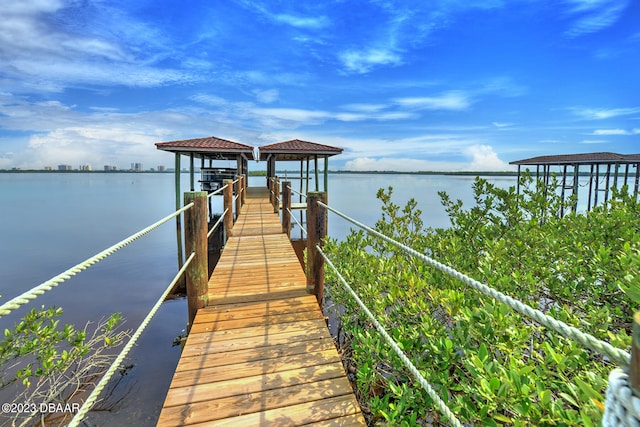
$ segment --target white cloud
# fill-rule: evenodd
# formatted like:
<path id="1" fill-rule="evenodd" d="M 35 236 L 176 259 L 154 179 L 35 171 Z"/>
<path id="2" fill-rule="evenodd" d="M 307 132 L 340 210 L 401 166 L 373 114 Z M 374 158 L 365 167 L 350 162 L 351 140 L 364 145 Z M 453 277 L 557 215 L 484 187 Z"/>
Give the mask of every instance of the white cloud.
<path id="1" fill-rule="evenodd" d="M 595 130 L 590 134 L 595 135 L 629 135 L 633 133 L 623 129 L 597 129 L 599 130 Z"/>
<path id="2" fill-rule="evenodd" d="M 27 90 L 50 91 L 62 91 L 65 87 L 89 84 L 137 86 L 146 87 L 156 86 L 163 83 L 197 79 L 177 70 L 159 68 L 153 65 L 156 61 L 170 55 L 162 37 L 155 28 L 130 19 L 119 10 L 111 9 L 107 3 L 97 1 L 90 6 L 60 1 L 21 0 L 2 7 L 0 23 L 0 71 L 7 79 L 6 84 L 15 92 Z M 82 31 L 77 31 L 78 21 L 83 23 Z"/>
<path id="3" fill-rule="evenodd" d="M 473 145 L 462 150 L 462 154 L 467 160 L 462 159 L 457 161 L 434 160 L 426 158 L 388 157 L 373 157 L 367 156 L 357 157 L 345 163 L 345 169 L 355 171 L 396 171 L 405 172 L 428 171 L 500 171 L 513 170 L 514 167 L 499 159 L 497 155 L 490 146 L 484 145 Z"/>
<path id="4" fill-rule="evenodd" d="M 576 115 L 584 119 L 593 120 L 599 120 L 611 118 L 621 116 L 636 114 L 640 113 L 640 107 L 622 108 L 603 109 L 591 108 L 579 108 L 575 107 L 569 109 Z"/>
<path id="5" fill-rule="evenodd" d="M 606 140 L 584 140 L 580 142 L 583 144 L 601 144 L 608 143 L 608 141 Z"/>
<path id="6" fill-rule="evenodd" d="M 383 48 L 370 48 L 365 50 L 347 50 L 339 54 L 339 58 L 346 70 L 353 73 L 363 74 L 367 73 L 377 66 L 386 65 L 398 66 L 402 64 L 402 57 L 392 50 Z"/>
<path id="7" fill-rule="evenodd" d="M 494 122 L 492 122 L 492 125 L 500 129 L 512 126 L 514 124 L 510 123 Z"/>
<path id="8" fill-rule="evenodd" d="M 410 158 L 394 158 L 384 157 L 380 158 L 364 157 L 360 157 L 346 162 L 344 169 L 352 171 L 393 171 L 404 172 L 427 171 L 447 171 L 460 170 L 462 164 L 453 162 L 441 162 Z"/>
<path id="9" fill-rule="evenodd" d="M 472 101 L 468 95 L 461 91 L 449 91 L 439 96 L 431 97 L 412 97 L 398 98 L 394 100 L 399 105 L 419 110 L 451 110 L 455 111 L 466 110 L 471 105 Z"/>
<path id="10" fill-rule="evenodd" d="M 514 167 L 499 159 L 497 154 L 490 145 L 473 145 L 464 150 L 464 153 L 472 158 L 472 160 L 465 170 L 474 171 L 499 171 L 512 170 Z"/>
<path id="11" fill-rule="evenodd" d="M 253 92 L 256 96 L 257 100 L 262 103 L 271 103 L 276 101 L 279 97 L 279 91 L 276 89 L 270 89 L 268 90 L 254 90 Z"/>
<path id="12" fill-rule="evenodd" d="M 315 29 L 319 29 L 324 28 L 329 25 L 330 21 L 324 16 L 318 17 L 312 17 L 296 16 L 288 14 L 277 14 L 272 17 L 278 22 L 293 26 L 298 28 Z"/>
<path id="13" fill-rule="evenodd" d="M 569 37 L 576 37 L 600 31 L 612 25 L 618 21 L 622 15 L 628 3 L 628 0 L 566 0 L 570 6 L 569 13 L 571 16 L 576 18 L 571 27 L 566 33 Z"/>

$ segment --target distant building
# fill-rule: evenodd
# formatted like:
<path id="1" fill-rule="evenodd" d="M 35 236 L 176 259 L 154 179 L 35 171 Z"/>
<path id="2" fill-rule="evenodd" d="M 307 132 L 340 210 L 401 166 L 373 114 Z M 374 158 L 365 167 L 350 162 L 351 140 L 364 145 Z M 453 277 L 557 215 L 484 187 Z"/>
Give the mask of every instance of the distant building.
<path id="1" fill-rule="evenodd" d="M 44 169 L 46 171 L 51 171 L 54 169 L 50 166 L 45 166 Z"/>
<path id="2" fill-rule="evenodd" d="M 112 165 L 104 165 L 104 171 L 117 171 L 117 167 Z"/>
<path id="3" fill-rule="evenodd" d="M 70 165 L 58 165 L 58 171 L 70 171 L 72 170 L 72 166 Z"/>
<path id="4" fill-rule="evenodd" d="M 143 171 L 143 167 L 142 163 L 131 163 L 131 171 L 137 172 L 141 172 Z"/>
<path id="5" fill-rule="evenodd" d="M 92 171 L 92 166 L 90 165 L 80 165 L 79 168 L 80 171 Z"/>
<path id="6" fill-rule="evenodd" d="M 160 166 L 157 166 L 157 171 L 160 172 L 166 172 L 166 166 L 162 165 L 158 165 Z"/>

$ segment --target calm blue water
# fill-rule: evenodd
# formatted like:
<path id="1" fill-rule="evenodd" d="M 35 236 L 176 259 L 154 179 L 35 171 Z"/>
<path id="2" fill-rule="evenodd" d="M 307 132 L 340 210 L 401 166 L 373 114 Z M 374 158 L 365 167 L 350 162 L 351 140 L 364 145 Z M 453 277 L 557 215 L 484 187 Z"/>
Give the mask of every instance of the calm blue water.
<path id="1" fill-rule="evenodd" d="M 0 193 L 2 197 L 0 208 L 0 294 L 5 301 L 56 275 L 174 211 L 175 203 L 173 174 L 97 173 L 0 173 Z M 0 320 L 0 329 L 10 326 L 31 307 L 55 305 L 65 308 L 63 320 L 81 327 L 118 311 L 126 318 L 126 328 L 135 330 L 177 270 L 175 222 L 171 221 L 105 260 L 78 275 L 29 305 Z M 173 339 L 183 332 L 186 322 L 186 304 L 183 299 L 165 302 L 127 360 L 133 367 L 115 388 L 108 403 L 124 398 L 111 412 L 92 412 L 87 419 L 89 425 L 154 425 L 179 358 L 179 348 L 171 346 Z M 394 186 L 394 202 L 402 206 L 411 196 L 418 200 L 426 227 L 447 227 L 449 222 L 437 196 L 438 191 L 445 190 L 453 197 L 471 203 L 473 177 L 356 174 L 350 175 L 331 175 L 329 181 L 329 204 L 370 226 L 379 218 L 380 203 L 375 197 L 378 188 Z M 343 238 L 352 226 L 333 214 L 329 219 L 329 232 L 333 237 Z M 515 177 L 491 177 L 490 181 L 501 187 L 515 185 Z M 264 177 L 250 177 L 249 185 L 264 185 Z M 213 211 L 222 212 L 220 198 L 214 198 Z M 182 190 L 188 190 L 189 176 L 182 174 Z"/>

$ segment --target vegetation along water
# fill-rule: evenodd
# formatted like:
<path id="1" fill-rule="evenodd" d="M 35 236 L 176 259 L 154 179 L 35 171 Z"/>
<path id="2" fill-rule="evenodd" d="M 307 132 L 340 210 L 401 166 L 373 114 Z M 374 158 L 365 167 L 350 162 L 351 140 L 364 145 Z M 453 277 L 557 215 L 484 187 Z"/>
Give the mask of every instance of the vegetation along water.
<path id="1" fill-rule="evenodd" d="M 610 361 L 518 314 L 504 304 L 488 298 L 362 231 L 352 231 L 343 241 L 332 240 L 327 249 L 341 273 L 352 286 L 456 415 L 467 425 L 599 425 L 603 413 L 607 374 L 615 367 Z M 441 191 L 440 196 L 452 225 L 447 228 L 431 228 L 424 225 L 418 203 L 413 198 L 403 206 L 394 203 L 393 188 L 380 189 L 376 195 L 383 205 L 374 229 L 565 322 L 625 350 L 630 344 L 630 321 L 640 302 L 640 207 L 623 189 L 605 206 L 600 206 L 588 214 L 571 214 L 559 219 L 562 201 L 550 191 L 547 196 L 530 176 L 525 176 L 520 195 L 512 187 L 504 190 L 479 177 L 473 184 L 474 202 L 470 208 Z M 394 425 L 446 425 L 431 401 L 330 272 L 328 292 L 340 313 L 340 342 L 370 422 Z"/>

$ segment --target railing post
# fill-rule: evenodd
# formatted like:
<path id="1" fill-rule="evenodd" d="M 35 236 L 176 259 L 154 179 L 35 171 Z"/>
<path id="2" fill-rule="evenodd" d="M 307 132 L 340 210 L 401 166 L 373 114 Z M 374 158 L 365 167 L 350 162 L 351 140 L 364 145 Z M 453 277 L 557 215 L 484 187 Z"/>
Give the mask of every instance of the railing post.
<path id="1" fill-rule="evenodd" d="M 291 224 L 290 210 L 291 206 L 291 187 L 290 189 L 291 182 L 285 180 L 282 184 L 282 231 L 287 234 L 290 238 Z"/>
<path id="2" fill-rule="evenodd" d="M 278 200 L 280 197 L 280 183 L 278 178 L 274 178 L 274 196 L 273 203 L 274 213 L 278 213 L 278 212 L 280 205 L 280 201 Z"/>
<path id="3" fill-rule="evenodd" d="M 321 206 L 316 202 L 320 201 L 326 204 L 327 198 L 326 192 L 309 192 L 307 195 L 307 289 L 311 291 L 316 297 L 319 305 L 322 307 L 322 303 L 324 291 L 324 259 L 319 253 L 315 247 L 317 245 L 323 247 L 327 231 L 327 209 Z"/>
<path id="4" fill-rule="evenodd" d="M 636 312 L 633 317 L 632 336 L 631 359 L 629 370 L 629 380 L 631 388 L 635 396 L 640 397 L 640 312 Z"/>
<path id="5" fill-rule="evenodd" d="M 194 203 L 193 207 L 184 212 L 185 220 L 185 248 L 187 254 L 196 253 L 186 272 L 186 284 L 188 308 L 188 328 L 190 329 L 198 309 L 205 307 L 207 303 L 208 271 L 207 212 L 207 192 L 186 192 L 184 195 L 184 204 Z"/>
<path id="6" fill-rule="evenodd" d="M 238 180 L 236 184 L 235 183 L 236 192 L 235 209 L 236 215 L 239 215 L 241 208 L 241 181 L 241 177 L 238 177 Z"/>
<path id="7" fill-rule="evenodd" d="M 268 184 L 269 194 L 269 202 L 273 205 L 274 190 L 273 189 L 274 178 L 268 178 L 267 180 Z"/>
<path id="8" fill-rule="evenodd" d="M 247 175 L 246 174 L 242 174 L 241 177 L 242 187 L 241 185 L 242 190 L 241 195 L 241 205 L 243 206 L 246 202 L 247 179 Z"/>
<path id="9" fill-rule="evenodd" d="M 227 211 L 226 212 L 223 223 L 224 227 L 224 235 L 225 233 L 224 241 L 225 245 L 231 230 L 233 226 L 233 207 L 232 203 L 233 195 L 233 187 L 232 180 L 224 180 L 222 184 L 226 186 L 223 191 L 223 211 Z"/>

